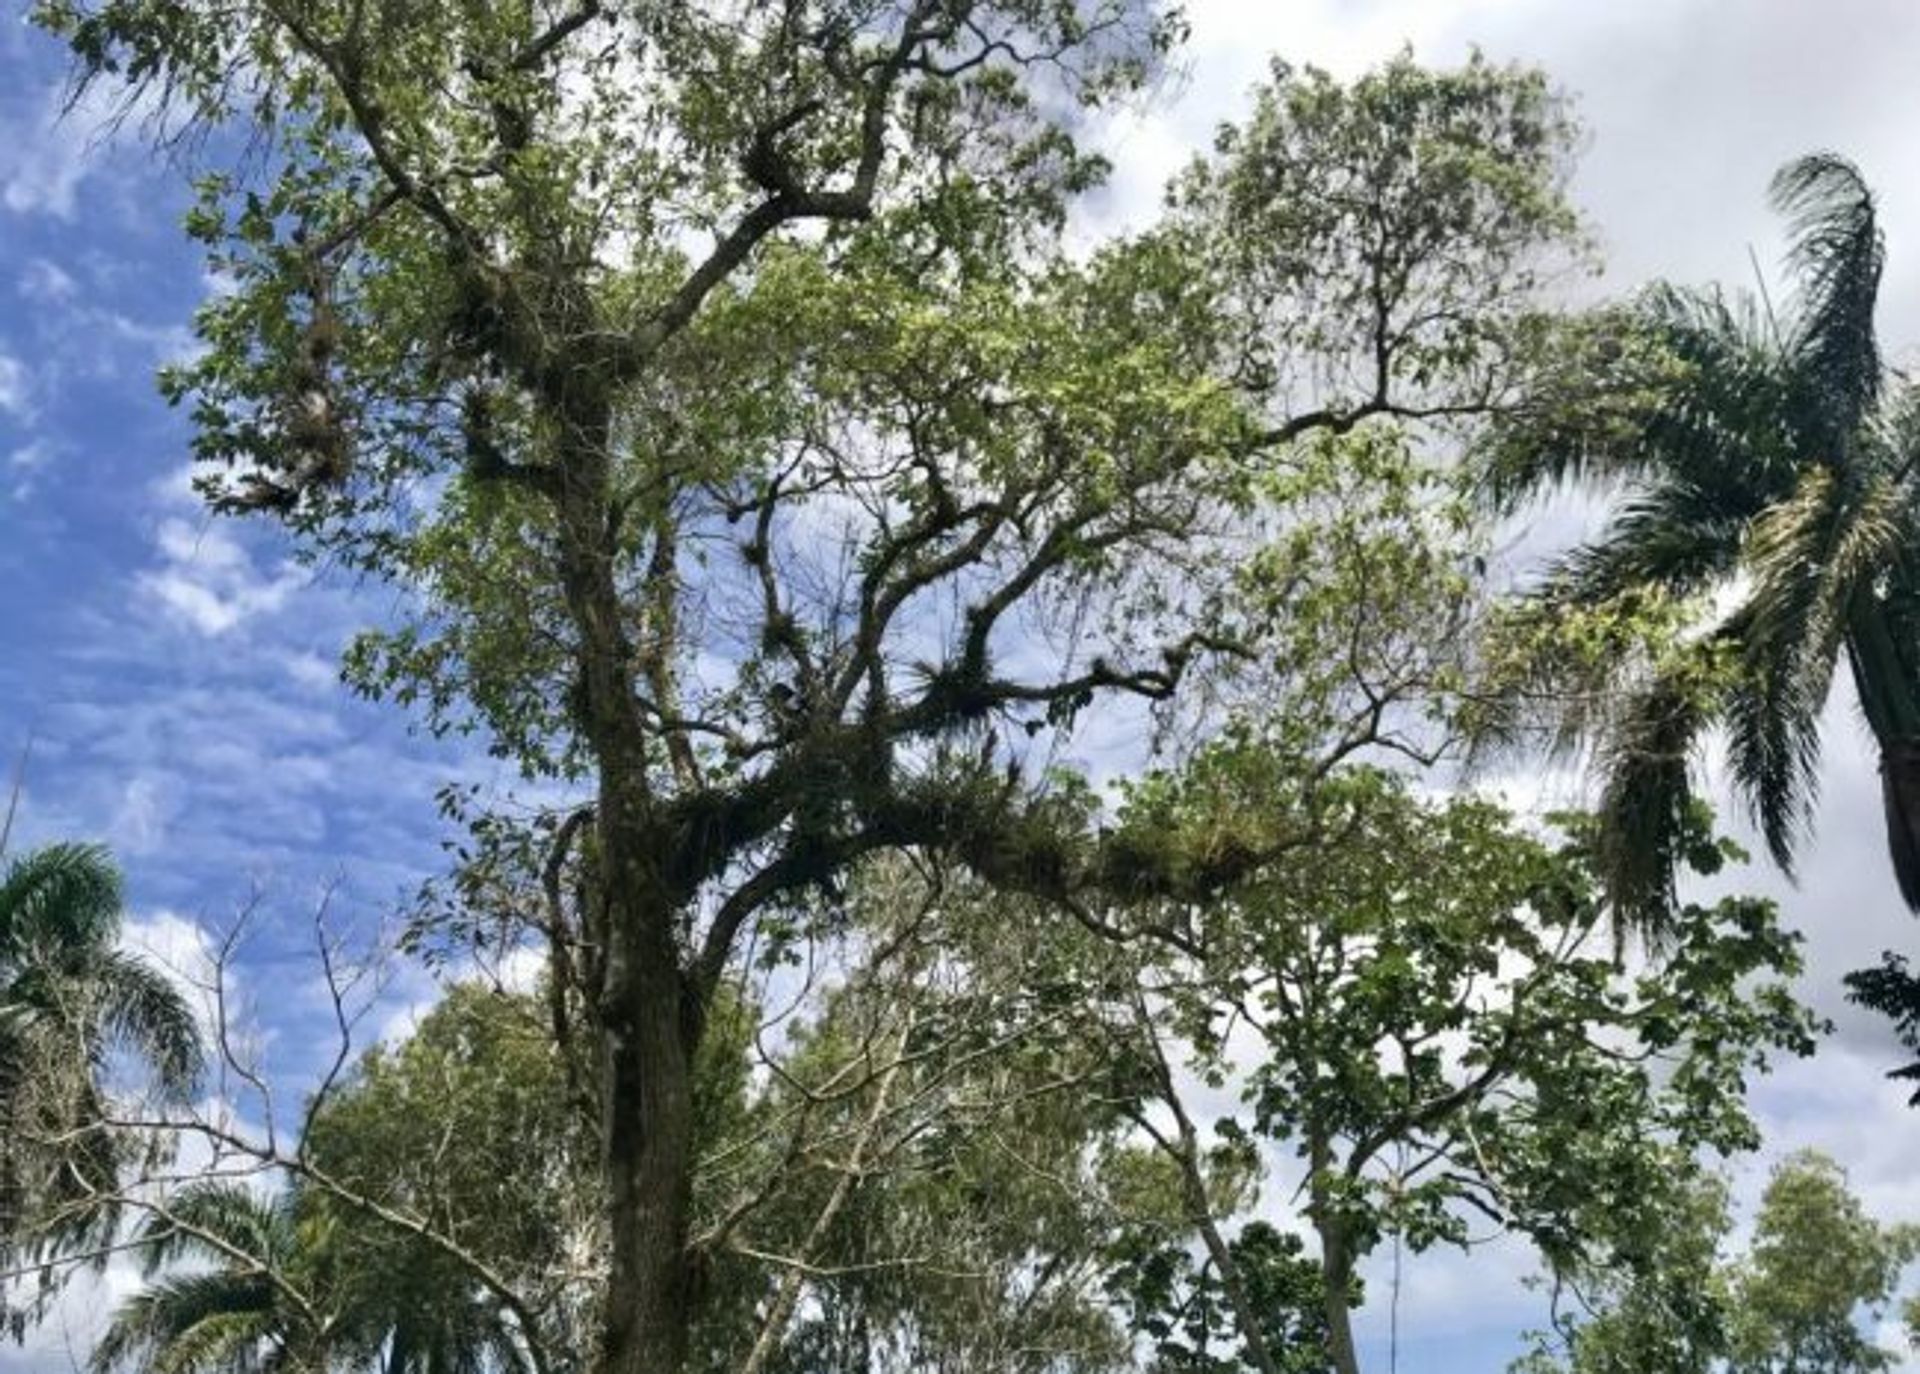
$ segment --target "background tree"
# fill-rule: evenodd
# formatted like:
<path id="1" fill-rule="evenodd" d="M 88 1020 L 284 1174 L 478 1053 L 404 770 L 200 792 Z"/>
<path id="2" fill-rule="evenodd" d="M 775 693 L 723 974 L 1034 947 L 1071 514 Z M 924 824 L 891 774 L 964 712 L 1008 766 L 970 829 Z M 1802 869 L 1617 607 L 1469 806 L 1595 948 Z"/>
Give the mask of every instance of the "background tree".
<path id="1" fill-rule="evenodd" d="M 1661 1167 L 1646 1177 L 1657 1193 L 1633 1212 L 1638 1234 L 1626 1234 L 1614 1255 L 1562 1265 L 1545 1279 L 1552 1298 L 1552 1327 L 1532 1334 L 1536 1348 L 1514 1366 L 1516 1374 L 1631 1374 L 1658 1369 L 1663 1374 L 1709 1374 L 1720 1366 L 1728 1348 L 1729 1282 L 1722 1253 L 1731 1222 L 1726 1184 L 1689 1155 L 1671 1151 Z"/>
<path id="2" fill-rule="evenodd" d="M 1892 1299 L 1903 1267 L 1914 1257 L 1920 1235 L 1909 1225 L 1885 1226 L 1868 1216 L 1847 1187 L 1845 1175 L 1832 1160 L 1811 1151 L 1794 1154 L 1775 1169 L 1763 1196 L 1748 1257 L 1733 1278 L 1730 1368 L 1738 1374 L 1782 1374 L 1786 1371 L 1826 1374 L 1892 1368 L 1898 1359 L 1860 1331 L 1860 1316 L 1874 1321 Z"/>
<path id="3" fill-rule="evenodd" d="M 123 912 L 120 874 L 105 850 L 94 846 L 57 843 L 14 859 L 0 876 L 0 1267 L 16 1278 L 42 1261 L 106 1248 L 120 1216 L 98 1198 L 117 1189 L 124 1170 L 155 1143 L 116 1133 L 106 1123 L 113 1092 L 137 1085 L 113 1072 L 123 1056 L 148 1073 L 158 1098 L 175 1103 L 193 1092 L 205 1057 L 195 1013 L 169 978 L 120 946 Z M 17 1335 L 34 1307 L 8 1308 L 10 1283 L 0 1281 L 0 1316 Z M 44 1298 L 54 1270 L 40 1270 Z"/>
<path id="4" fill-rule="evenodd" d="M 1622 899 L 1656 918 L 1671 899 L 1671 876 L 1688 810 L 1693 759 L 1706 732 L 1724 727 L 1733 777 L 1781 867 L 1791 871 L 1794 848 L 1812 813 L 1820 749 L 1819 720 L 1842 660 L 1880 754 L 1889 849 L 1903 899 L 1920 910 L 1920 670 L 1914 654 L 1917 594 L 1910 556 L 1920 495 L 1913 460 L 1918 410 L 1905 387 L 1890 388 L 1873 325 L 1884 249 L 1874 199 L 1852 164 L 1827 153 L 1792 161 L 1774 178 L 1773 202 L 1789 219 L 1797 292 L 1786 316 L 1717 293 L 1656 286 L 1600 330 L 1578 365 L 1594 364 L 1587 390 L 1619 388 L 1591 409 L 1579 404 L 1529 411 L 1500 435 L 1493 450 L 1493 492 L 1506 500 L 1567 479 L 1622 491 L 1605 531 L 1552 567 L 1534 593 L 1538 616 L 1550 622 L 1670 605 L 1693 631 L 1656 654 L 1616 652 L 1564 660 L 1587 670 L 1570 688 L 1579 705 L 1575 723 L 1598 737 L 1612 879 Z"/>
<path id="5" fill-rule="evenodd" d="M 1262 135 L 1221 158 L 1254 174 L 1316 147 L 1309 178 L 1197 201 L 1227 218 L 1267 215 L 1273 260 L 1295 295 L 1334 280 L 1342 298 L 1374 298 L 1362 380 L 1334 367 L 1299 408 L 1302 367 L 1253 366 L 1213 322 L 1257 319 L 1265 288 L 1224 280 L 1248 310 L 1229 311 L 1179 234 L 1112 245 L 1082 263 L 1063 251 L 1062 220 L 1101 166 L 1073 145 L 1065 112 L 1139 88 L 1178 29 L 1150 0 L 844 0 L 385 6 L 334 0 L 41 0 L 34 13 L 73 47 L 84 78 L 125 80 L 178 122 L 243 128 L 271 149 L 239 175 L 209 175 L 190 225 L 233 290 L 202 312 L 207 352 L 168 383 L 192 408 L 214 503 L 280 514 L 315 552 L 399 581 L 416 597 L 410 624 L 365 642 L 350 666 L 361 687 L 425 703 L 437 724 L 476 723 L 526 771 L 578 780 L 591 804 L 553 832 L 585 890 L 551 944 L 598 1073 L 608 1265 L 595 1370 L 678 1371 L 694 1313 L 692 1068 L 724 970 L 757 920 L 871 852 L 914 845 L 947 848 L 1002 885 L 1061 895 L 1114 878 L 1097 837 L 1061 833 L 1007 741 L 1065 728 L 1096 699 L 1168 700 L 1212 657 L 1242 651 L 1216 634 L 1221 585 L 1273 510 L 1256 477 L 1275 448 L 1307 430 L 1350 428 L 1363 415 L 1481 412 L 1526 339 L 1457 322 L 1526 293 L 1531 259 L 1562 244 L 1572 219 L 1555 189 L 1569 128 L 1540 80 L 1480 64 L 1430 80 L 1402 61 L 1347 99 L 1316 78 L 1263 114 Z M 1337 258 L 1316 262 L 1325 216 L 1280 235 L 1292 197 L 1338 203 L 1359 185 L 1371 201 L 1332 217 Z"/>
<path id="6" fill-rule="evenodd" d="M 1026 1372 L 1050 1374 L 1130 1368 L 1130 1346 L 1105 1297 L 1111 1228 L 1138 1203 L 1107 1167 L 1126 1127 L 1109 1103 L 1102 1047 L 1079 1036 L 1083 985 L 1071 946 L 1037 903 L 1000 898 L 945 864 L 923 857 L 872 862 L 858 873 L 844 913 L 847 973 L 824 988 L 753 1102 L 750 1131 L 701 1171 L 713 1184 L 711 1243 L 733 1269 L 760 1273 L 773 1294 L 756 1321 L 742 1322 L 747 1358 L 718 1359 L 717 1370 Z"/>
<path id="7" fill-rule="evenodd" d="M 307 1185 L 346 1254 L 327 1275 L 362 1324 L 378 1329 L 387 1374 L 430 1374 L 465 1368 L 567 1368 L 589 1342 L 588 1288 L 579 1270 L 599 1263 L 592 1111 L 570 1093 L 537 996 L 504 992 L 478 982 L 455 983 L 405 1040 L 370 1050 L 307 1126 L 300 1153 L 316 1177 Z"/>
<path id="8" fill-rule="evenodd" d="M 1140 1109 L 1139 1124 L 1189 1175 L 1201 1226 L 1208 1210 L 1196 1167 L 1210 1143 L 1182 1100 L 1181 1061 L 1217 1089 L 1238 1088 L 1246 1109 L 1211 1125 L 1225 1148 L 1263 1138 L 1287 1144 L 1299 1158 L 1307 1214 L 1318 1237 L 1329 1363 L 1348 1374 L 1358 1369 L 1348 1309 L 1358 1263 L 1390 1234 L 1415 1247 L 1466 1243 L 1476 1222 L 1528 1237 L 1555 1268 L 1629 1249 L 1659 1221 L 1648 1211 L 1674 1158 L 1754 1148 L 1759 1138 L 1743 1104 L 1746 1077 L 1778 1053 L 1811 1053 L 1816 1022 L 1791 997 L 1797 938 L 1779 929 L 1770 902 L 1738 898 L 1685 909 L 1673 943 L 1631 970 L 1620 955 L 1585 823 L 1564 817 L 1570 836 L 1554 847 L 1481 800 L 1422 803 L 1397 778 L 1360 768 L 1331 777 L 1313 797 L 1323 841 L 1224 890 L 1209 904 L 1197 952 L 1164 956 L 1152 970 L 1137 1026 L 1154 1095 Z M 1257 740 L 1205 751 L 1189 772 L 1135 792 L 1157 814 L 1196 819 L 1271 799 L 1272 762 Z M 1703 869 L 1717 868 L 1730 853 L 1697 819 L 1690 850 Z M 1231 1283 L 1224 1247 L 1209 1235 L 1209 1249 Z"/>
<path id="9" fill-rule="evenodd" d="M 1581 1312 L 1559 1324 L 1557 1348 L 1543 1345 L 1515 1369 L 1591 1374 L 1650 1369 L 1685 1371 L 1727 1370 L 1729 1374 L 1859 1374 L 1896 1367 L 1899 1357 L 1876 1343 L 1869 1326 L 1883 1317 L 1897 1290 L 1902 1271 L 1917 1253 L 1912 1225 L 1887 1225 L 1867 1216 L 1835 1162 L 1814 1151 L 1800 1151 L 1778 1163 L 1761 1198 L 1751 1243 L 1743 1256 L 1721 1259 L 1731 1224 L 1723 1184 L 1681 1163 L 1666 1235 L 1649 1235 L 1659 1254 L 1647 1274 L 1626 1282 L 1590 1273 L 1582 1277 Z"/>
<path id="10" fill-rule="evenodd" d="M 564 1369 L 585 1340 L 576 1265 L 593 1263 L 591 1117 L 569 1096 L 536 998 L 457 983 L 405 1041 L 369 1051 L 344 1079 L 319 1091 L 294 1157 L 282 1162 L 216 1117 L 199 1135 L 214 1155 L 203 1176 L 176 1187 L 145 1186 L 122 1204 L 145 1218 L 120 1247 L 140 1256 L 147 1286 L 124 1303 L 95 1352 L 96 1369 L 380 1371 L 384 1374 L 467 1374 Z"/>
<path id="11" fill-rule="evenodd" d="M 1125 1259 L 1107 1282 L 1122 1305 L 1131 1329 L 1152 1352 L 1144 1367 L 1153 1374 L 1230 1374 L 1261 1369 L 1261 1359 L 1284 1374 L 1323 1374 L 1329 1369 L 1320 1265 L 1298 1237 L 1259 1220 L 1247 1222 L 1226 1244 L 1245 1308 L 1260 1315 L 1260 1357 L 1243 1336 L 1236 1302 L 1225 1290 L 1219 1265 L 1211 1255 L 1194 1256 L 1187 1226 L 1150 1228 L 1132 1225 L 1115 1240 Z M 1171 1208 L 1169 1216 L 1184 1223 L 1184 1211 Z"/>

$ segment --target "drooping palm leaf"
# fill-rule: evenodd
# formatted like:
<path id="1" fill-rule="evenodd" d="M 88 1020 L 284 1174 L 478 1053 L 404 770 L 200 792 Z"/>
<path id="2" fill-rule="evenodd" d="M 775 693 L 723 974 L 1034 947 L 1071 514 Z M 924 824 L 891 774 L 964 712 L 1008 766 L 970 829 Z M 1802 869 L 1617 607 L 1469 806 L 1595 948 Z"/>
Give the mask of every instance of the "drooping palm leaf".
<path id="1" fill-rule="evenodd" d="M 1568 553 L 1549 568 L 1535 593 L 1544 601 L 1561 606 L 1595 607 L 1650 586 L 1677 597 L 1690 597 L 1711 589 L 1739 565 L 1746 522 L 1727 516 L 1718 495 L 1678 478 L 1660 481 L 1626 499 L 1599 538 Z"/>
<path id="2" fill-rule="evenodd" d="M 143 1224 L 139 1238 L 146 1273 L 152 1275 L 183 1260 L 267 1268 L 283 1264 L 296 1248 L 298 1195 L 290 1191 L 269 1197 L 235 1180 L 205 1179 L 189 1183 L 168 1198 L 163 1211 L 156 1212 Z"/>
<path id="3" fill-rule="evenodd" d="M 1884 242 L 1878 225 L 1874 198 L 1856 167 L 1832 153 L 1817 153 L 1788 163 L 1775 177 L 1771 191 L 1774 206 L 1789 218 L 1790 263 L 1799 282 L 1794 328 L 1787 347 L 1799 374 L 1813 381 L 1822 397 L 1823 432 L 1818 437 L 1829 449 L 1824 461 L 1835 462 L 1874 408 L 1884 377 L 1874 325 L 1874 311 L 1884 264 Z"/>
<path id="4" fill-rule="evenodd" d="M 111 950 L 99 955 L 89 970 L 99 997 L 102 1027 L 113 1042 L 129 1050 L 154 1069 L 158 1085 L 166 1096 L 179 1101 L 190 1095 L 203 1069 L 204 1052 L 202 1038 L 193 1008 L 175 983 L 150 964 L 123 951 Z"/>
<path id="5" fill-rule="evenodd" d="M 1633 691 L 1620 706 L 1599 744 L 1598 861 L 1620 926 L 1657 941 L 1666 937 L 1675 897 L 1673 885 L 1688 836 L 1697 828 L 1692 774 L 1702 743 L 1724 704 L 1715 686 L 1712 643 L 1705 642 Z"/>
<path id="6" fill-rule="evenodd" d="M 1848 606 L 1865 561 L 1874 558 L 1893 530 L 1878 500 L 1851 500 L 1847 482 L 1831 468 L 1813 467 L 1804 473 L 1797 492 L 1753 520 L 1745 564 L 1751 587 L 1740 617 L 1740 644 L 1744 682 L 1729 707 L 1731 766 L 1777 863 L 1791 873 L 1794 850 L 1816 798 L 1820 746 L 1819 721 L 1848 622 Z"/>
<path id="7" fill-rule="evenodd" d="M 273 1285 L 264 1275 L 224 1270 L 172 1276 L 154 1283 L 121 1303 L 91 1355 L 90 1368 L 97 1374 L 150 1369 L 158 1374 L 197 1374 L 214 1371 L 241 1371 L 254 1367 L 263 1349 L 279 1336 L 280 1311 Z"/>
<path id="8" fill-rule="evenodd" d="M 1602 376 L 1590 401 L 1574 395 L 1573 422 L 1534 427 L 1523 409 L 1515 434 L 1497 434 L 1491 460 L 1510 490 L 1574 479 L 1624 494 L 1600 536 L 1554 565 L 1536 595 L 1546 611 L 1631 606 L 1636 596 L 1697 597 L 1700 632 L 1730 653 L 1736 668 L 1709 723 L 1726 728 L 1732 772 L 1777 861 L 1789 870 L 1816 801 L 1822 711 L 1843 656 L 1881 751 L 1890 850 L 1906 903 L 1920 911 L 1920 397 L 1905 390 L 1888 400 L 1872 318 L 1885 255 L 1872 195 L 1853 166 L 1822 153 L 1787 165 L 1773 183 L 1774 204 L 1788 216 L 1797 288 L 1785 325 L 1717 294 L 1658 287 L 1643 294 L 1630 317 L 1667 368 L 1638 371 L 1639 389 L 1613 394 L 1617 378 Z M 1568 705 L 1567 721 L 1594 745 L 1603 769 L 1603 808 L 1618 825 L 1615 848 L 1638 865 L 1665 861 L 1658 826 L 1673 815 L 1687 779 L 1659 739 L 1677 720 L 1630 655 L 1610 680 L 1622 709 L 1601 711 L 1584 695 Z M 1627 864 L 1621 879 L 1640 900 L 1653 888 Z M 1600 420 L 1586 432 L 1576 423 L 1583 414 Z M 1550 376 L 1549 397 L 1565 387 Z"/>
<path id="9" fill-rule="evenodd" d="M 1537 379 L 1533 398 L 1502 417 L 1484 440 L 1482 493 L 1494 510 L 1509 512 L 1541 490 L 1578 486 L 1599 491 L 1665 480 L 1689 485 L 1718 502 L 1726 519 L 1753 514 L 1773 491 L 1792 487 L 1797 412 L 1805 409 L 1790 368 L 1757 310 L 1744 298 L 1657 285 L 1644 290 L 1631 304 L 1601 314 L 1597 340 L 1576 334 L 1568 351 Z"/>

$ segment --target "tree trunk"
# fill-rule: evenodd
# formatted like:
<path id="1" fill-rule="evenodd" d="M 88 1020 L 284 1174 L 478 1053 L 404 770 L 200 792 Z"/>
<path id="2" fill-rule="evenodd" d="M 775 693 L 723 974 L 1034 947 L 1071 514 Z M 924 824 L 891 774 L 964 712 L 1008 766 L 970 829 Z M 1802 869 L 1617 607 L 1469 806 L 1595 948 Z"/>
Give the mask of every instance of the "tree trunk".
<path id="1" fill-rule="evenodd" d="M 676 932 L 680 912 L 662 880 L 647 734 L 635 701 L 632 647 L 624 628 L 611 509 L 609 450 L 611 427 L 605 407 L 590 396 L 569 406 L 561 424 L 572 439 L 560 470 L 559 510 L 561 573 L 568 611 L 578 637 L 579 724 L 593 755 L 597 773 L 598 901 L 603 904 L 601 982 L 594 994 L 602 1074 L 602 1159 L 607 1199 L 609 1270 L 594 1374 L 680 1374 L 687 1361 L 694 1295 L 691 1279 L 692 1059 L 700 1026 L 689 999 Z"/>
<path id="2" fill-rule="evenodd" d="M 1352 1258 L 1347 1251 L 1341 1227 L 1329 1218 L 1318 1223 L 1322 1252 L 1321 1261 L 1324 1313 L 1327 1329 L 1328 1356 L 1336 1374 L 1360 1374 L 1354 1341 L 1348 1295 L 1352 1285 Z"/>
<path id="3" fill-rule="evenodd" d="M 1881 777 L 1888 847 L 1900 893 L 1910 910 L 1920 911 L 1920 740 L 1897 738 L 1883 741 L 1881 751 Z"/>
<path id="4" fill-rule="evenodd" d="M 1248 1360 L 1262 1374 L 1278 1374 L 1278 1368 L 1261 1324 L 1261 1314 L 1253 1307 L 1230 1247 L 1215 1221 L 1197 1170 L 1189 1157 L 1182 1161 L 1195 1223 L 1210 1257 L 1214 1262 Z"/>
<path id="5" fill-rule="evenodd" d="M 1312 1169 L 1309 1214 L 1320 1241 L 1323 1314 L 1327 1333 L 1327 1355 L 1336 1374 L 1360 1374 L 1348 1300 L 1353 1280 L 1353 1261 L 1343 1226 L 1326 1181 L 1332 1165 L 1331 1147 L 1324 1137 L 1316 1136 L 1309 1139 L 1309 1164 Z"/>
<path id="6" fill-rule="evenodd" d="M 680 1008 L 680 978 L 670 933 L 661 931 L 650 913 L 624 910 L 615 902 L 608 926 L 634 959 L 608 1011 L 605 1038 L 606 1077 L 604 1163 L 608 1200 L 610 1261 L 598 1374 L 679 1374 L 686 1362 L 693 1301 L 688 1250 L 692 1159 L 690 1056 Z"/>
<path id="7" fill-rule="evenodd" d="M 1889 853 L 1900 894 L 1910 910 L 1920 912 L 1920 700 L 1914 688 L 1919 667 L 1902 648 L 1909 636 L 1896 633 L 1885 606 L 1869 597 L 1860 604 L 1852 617 L 1846 650 L 1858 703 L 1880 747 L 1883 807 Z"/>

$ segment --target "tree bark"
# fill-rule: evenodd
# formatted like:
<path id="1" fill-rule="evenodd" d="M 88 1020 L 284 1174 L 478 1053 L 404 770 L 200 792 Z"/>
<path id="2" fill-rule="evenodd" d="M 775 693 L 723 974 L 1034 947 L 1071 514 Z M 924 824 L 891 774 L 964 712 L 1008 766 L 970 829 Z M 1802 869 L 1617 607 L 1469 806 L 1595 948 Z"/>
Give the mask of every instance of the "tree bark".
<path id="1" fill-rule="evenodd" d="M 1310 1189 L 1310 1216 L 1320 1241 L 1323 1314 L 1327 1333 L 1327 1355 L 1336 1374 L 1360 1374 L 1354 1341 L 1348 1297 L 1353 1281 L 1353 1258 L 1326 1179 L 1332 1164 L 1331 1150 L 1325 1139 L 1317 1136 L 1309 1141 L 1309 1161 L 1313 1171 Z"/>
<path id="2" fill-rule="evenodd" d="M 1881 742 L 1881 778 L 1888 847 L 1900 893 L 1909 910 L 1920 911 L 1920 740 L 1895 738 Z"/>
<path id="3" fill-rule="evenodd" d="M 1230 1247 L 1204 1202 L 1196 1213 L 1196 1222 L 1205 1246 L 1219 1273 L 1221 1282 L 1245 1349 L 1244 1354 L 1261 1374 L 1280 1374 L 1260 1323 L 1260 1313 L 1254 1309 Z M 1189 1171 L 1189 1188 L 1194 1175 Z"/>
<path id="4" fill-rule="evenodd" d="M 680 1009 L 680 982 L 670 931 L 662 932 L 659 912 L 642 909 L 630 899 L 611 902 L 609 930 L 627 968 L 610 982 L 605 1019 L 604 1167 L 607 1185 L 610 1260 L 598 1374 L 677 1374 L 685 1365 L 692 1314 L 689 1253 L 691 1174 L 691 1055 Z"/>
<path id="5" fill-rule="evenodd" d="M 1321 1261 L 1324 1313 L 1327 1329 L 1328 1355 L 1336 1374 L 1360 1374 L 1347 1297 L 1352 1285 L 1352 1258 L 1347 1251 L 1341 1227 L 1331 1219 L 1317 1223 L 1322 1251 Z"/>
<path id="6" fill-rule="evenodd" d="M 635 700 L 632 649 L 623 626 L 611 513 L 609 429 L 605 407 L 590 403 L 568 408 L 568 449 L 558 485 L 561 571 L 568 611 L 577 633 L 581 724 L 598 773 L 596 809 L 602 968 L 594 1005 L 602 1072 L 602 1162 L 607 1192 L 609 1267 L 594 1374 L 678 1374 L 686 1366 L 695 1295 L 691 1281 L 692 1059 L 699 1031 L 676 937 L 679 911 L 663 880 L 646 734 Z"/>

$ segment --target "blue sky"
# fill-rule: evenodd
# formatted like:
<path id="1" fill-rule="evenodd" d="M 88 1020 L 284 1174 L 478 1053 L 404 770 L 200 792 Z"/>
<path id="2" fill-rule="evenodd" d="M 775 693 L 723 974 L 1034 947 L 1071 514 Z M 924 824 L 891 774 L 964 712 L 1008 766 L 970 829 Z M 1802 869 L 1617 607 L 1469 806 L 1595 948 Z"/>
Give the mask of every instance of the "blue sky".
<path id="1" fill-rule="evenodd" d="M 254 900 L 260 914 L 239 971 L 277 1073 L 296 1083 L 326 1050 L 324 1003 L 314 994 L 310 915 L 324 892 L 348 926 L 370 933 L 440 861 L 436 789 L 454 779 L 505 786 L 494 765 L 453 744 L 412 735 L 396 710 L 352 700 L 335 680 L 334 659 L 351 630 L 386 614 L 385 594 L 299 568 L 270 532 L 204 516 L 186 488 L 187 429 L 154 390 L 154 367 L 192 346 L 186 323 L 211 286 L 179 228 L 182 170 L 127 140 L 101 139 L 86 118 L 57 123 L 58 56 L 20 25 L 0 31 L 0 646 L 0 752 L 36 738 L 15 842 L 88 835 L 112 843 L 127 868 L 136 931 L 176 960 Z M 1573 189 L 1601 231 L 1616 286 L 1661 274 L 1687 281 L 1749 279 L 1748 245 L 1769 265 L 1779 253 L 1762 195 L 1773 166 L 1806 149 L 1831 146 L 1858 158 L 1882 191 L 1892 257 L 1882 324 L 1896 361 L 1920 344 L 1920 185 L 1907 170 L 1920 97 L 1908 67 L 1920 46 L 1920 9 L 1901 0 L 1753 0 L 1734 11 L 1700 0 L 1418 0 L 1366 3 L 1201 0 L 1189 80 L 1157 108 L 1106 131 L 1119 174 L 1082 217 L 1087 235 L 1150 215 L 1162 179 L 1236 107 L 1270 51 L 1350 73 L 1411 41 L 1426 60 L 1454 60 L 1475 40 L 1495 57 L 1537 60 L 1578 95 L 1591 137 Z M 1837 978 L 1889 946 L 1920 946 L 1920 930 L 1897 908 L 1881 854 L 1874 766 L 1842 702 L 1836 704 L 1821 831 L 1797 891 L 1758 869 L 1748 885 L 1774 892 L 1811 938 L 1807 995 L 1842 1026 L 1817 1063 L 1789 1067 L 1755 1092 L 1771 1144 L 1739 1177 L 1750 1197 L 1770 1160 L 1813 1144 L 1840 1157 L 1875 1210 L 1891 1219 L 1920 1220 L 1919 1121 L 1879 1075 L 1896 1053 L 1884 1028 L 1841 1004 Z M 1400 1368 L 1415 1374 L 1479 1374 L 1500 1368 L 1538 1305 L 1519 1285 L 1526 1256 L 1497 1246 L 1471 1262 L 1426 1257 L 1409 1264 L 1401 1305 Z M 0 1372 L 64 1370 L 99 1314 L 95 1293 L 27 1353 L 0 1349 Z M 432 995 L 425 974 L 397 970 L 376 1022 Z M 1385 1310 L 1377 1307 L 1366 1326 L 1379 1357 Z"/>

